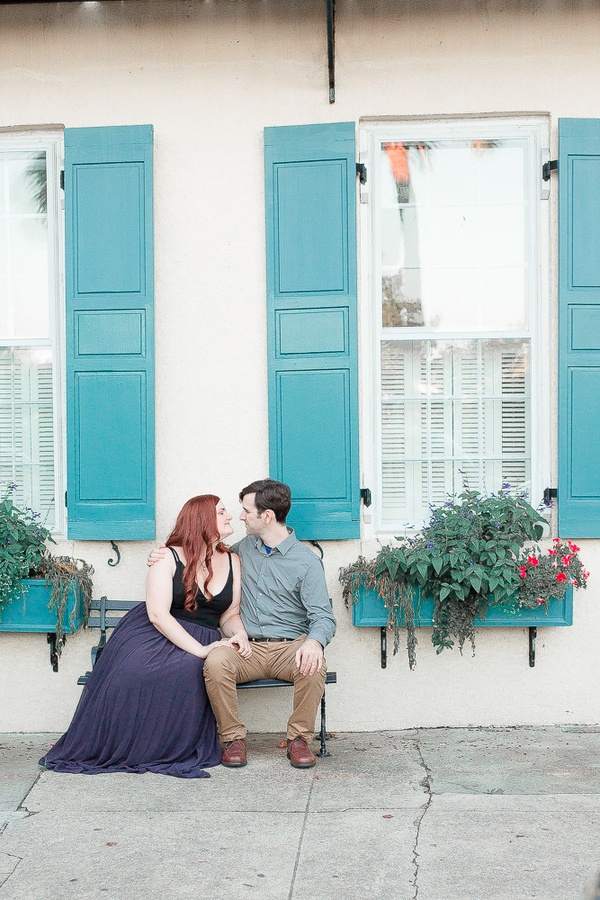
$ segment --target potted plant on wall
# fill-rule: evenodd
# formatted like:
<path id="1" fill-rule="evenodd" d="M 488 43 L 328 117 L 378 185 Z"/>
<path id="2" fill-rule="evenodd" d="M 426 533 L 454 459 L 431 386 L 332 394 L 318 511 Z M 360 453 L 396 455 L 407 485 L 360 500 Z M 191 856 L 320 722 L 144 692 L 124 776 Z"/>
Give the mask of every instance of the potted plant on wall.
<path id="1" fill-rule="evenodd" d="M 409 664 L 414 669 L 416 662 L 416 627 L 420 624 L 432 624 L 432 642 L 438 653 L 457 642 L 461 652 L 466 640 L 475 648 L 475 624 L 483 624 L 489 612 L 501 611 L 507 619 L 529 613 L 530 619 L 524 619 L 524 624 L 531 624 L 534 616 L 547 613 L 551 603 L 561 600 L 572 587 L 586 587 L 587 573 L 578 555 L 579 548 L 571 542 L 557 539 L 546 553 L 536 543 L 543 534 L 544 517 L 527 502 L 525 493 L 512 494 L 507 483 L 497 493 L 487 496 L 465 486 L 457 498 L 449 497 L 441 506 L 431 507 L 429 524 L 412 537 L 397 538 L 397 544 L 383 547 L 373 561 L 362 558 L 339 571 L 345 600 L 357 602 L 365 592 L 377 595 L 383 603 L 395 635 L 394 652 L 398 649 L 399 627 L 405 626 Z"/>
<path id="2" fill-rule="evenodd" d="M 45 632 L 52 636 L 52 651 L 54 669 L 65 640 L 65 634 L 74 631 L 87 621 L 92 597 L 92 566 L 82 560 L 66 556 L 54 556 L 48 551 L 47 542 L 55 543 L 50 532 L 40 520 L 42 516 L 28 507 L 23 510 L 14 504 L 13 495 L 16 485 L 10 484 L 0 501 L 0 631 Z"/>

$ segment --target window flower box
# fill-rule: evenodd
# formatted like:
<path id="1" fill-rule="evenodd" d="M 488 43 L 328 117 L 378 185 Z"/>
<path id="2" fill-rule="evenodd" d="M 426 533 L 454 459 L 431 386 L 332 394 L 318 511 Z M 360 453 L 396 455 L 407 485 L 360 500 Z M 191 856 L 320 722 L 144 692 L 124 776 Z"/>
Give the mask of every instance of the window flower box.
<path id="1" fill-rule="evenodd" d="M 562 599 L 550 599 L 546 613 L 541 605 L 538 609 L 522 608 L 514 612 L 500 606 L 490 606 L 485 619 L 475 618 L 474 623 L 475 627 L 515 627 L 570 626 L 573 621 L 573 589 L 570 585 Z M 385 607 L 383 601 L 375 591 L 367 591 L 361 587 L 357 601 L 352 606 L 352 621 L 356 627 L 386 627 L 388 623 L 388 611 Z M 415 589 L 414 599 L 415 607 L 415 620 L 417 627 L 431 627 L 433 623 L 433 599 L 420 597 L 419 589 Z"/>
<path id="2" fill-rule="evenodd" d="M 57 629 L 56 610 L 49 607 L 51 592 L 44 579 L 22 579 L 26 590 L 20 590 L 9 603 L 2 605 L 0 624 L 0 632 L 37 632 L 54 633 Z M 82 625 L 84 620 L 84 607 L 81 591 L 74 582 L 70 589 L 68 603 L 63 615 L 62 624 L 64 633 L 72 633 Z M 70 619 L 74 612 L 73 620 Z"/>

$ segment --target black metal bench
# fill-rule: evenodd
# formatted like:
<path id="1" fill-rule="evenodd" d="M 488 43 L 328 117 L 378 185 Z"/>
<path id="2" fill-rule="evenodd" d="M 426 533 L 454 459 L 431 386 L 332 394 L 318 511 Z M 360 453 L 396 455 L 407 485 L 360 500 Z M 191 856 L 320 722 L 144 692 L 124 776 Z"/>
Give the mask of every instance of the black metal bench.
<path id="1" fill-rule="evenodd" d="M 125 613 L 144 601 L 110 600 L 105 596 L 92 602 L 90 616 L 87 623 L 87 628 L 100 628 L 100 638 L 97 645 L 91 649 L 92 668 L 96 663 L 106 644 L 107 638 L 107 630 L 116 626 Z M 259 679 L 237 684 L 238 689 L 257 689 L 279 687 L 293 687 L 293 682 L 277 679 Z M 330 755 L 326 748 L 326 703 L 324 690 L 321 705 L 320 729 L 319 733 L 320 741 L 319 757 L 326 757 Z M 326 675 L 326 684 L 337 683 L 337 673 L 328 671 Z M 78 678 L 77 685 L 85 685 L 91 673 L 90 670 Z M 116 612 L 120 615 L 110 615 Z"/>

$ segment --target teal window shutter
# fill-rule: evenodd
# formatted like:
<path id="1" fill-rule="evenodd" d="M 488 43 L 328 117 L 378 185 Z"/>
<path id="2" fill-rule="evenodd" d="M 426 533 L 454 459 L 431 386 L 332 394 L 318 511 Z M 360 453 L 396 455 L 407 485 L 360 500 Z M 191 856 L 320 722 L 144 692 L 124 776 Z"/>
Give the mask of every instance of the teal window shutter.
<path id="1" fill-rule="evenodd" d="M 65 129 L 66 333 L 68 538 L 88 540 L 139 540 L 155 538 L 154 409 L 152 135 L 152 133 L 152 126 Z"/>
<path id="2" fill-rule="evenodd" d="M 356 167 L 354 122 L 312 126 L 265 128 L 265 153 L 270 475 L 291 485 L 293 501 L 289 522 L 301 539 L 347 539 L 360 537 L 360 495 L 359 480 L 356 237 Z"/>
<path id="3" fill-rule="evenodd" d="M 560 536 L 574 538 L 600 538 L 600 243 L 600 119 L 560 119 L 559 124 L 559 447 L 558 522 Z"/>

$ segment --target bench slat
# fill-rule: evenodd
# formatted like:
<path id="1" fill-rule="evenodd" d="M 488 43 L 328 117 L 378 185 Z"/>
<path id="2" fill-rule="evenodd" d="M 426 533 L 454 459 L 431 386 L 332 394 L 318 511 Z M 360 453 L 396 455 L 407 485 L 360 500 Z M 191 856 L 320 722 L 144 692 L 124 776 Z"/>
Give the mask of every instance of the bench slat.
<path id="1" fill-rule="evenodd" d="M 108 600 L 101 601 L 93 601 L 90 607 L 92 611 L 100 611 L 103 609 L 113 611 L 126 611 L 135 607 L 140 603 L 145 601 Z"/>
<path id="2" fill-rule="evenodd" d="M 244 682 L 236 684 L 238 689 L 258 688 L 279 687 L 287 686 L 289 687 L 293 687 L 293 682 L 281 679 L 258 679 L 252 681 Z M 337 683 L 337 672 L 327 672 L 325 684 L 330 684 Z"/>
<path id="3" fill-rule="evenodd" d="M 104 619 L 104 628 L 114 628 L 122 620 L 123 616 L 106 616 Z M 90 617 L 88 621 L 87 626 L 91 628 L 102 628 L 102 622 L 101 618 L 94 617 Z"/>

